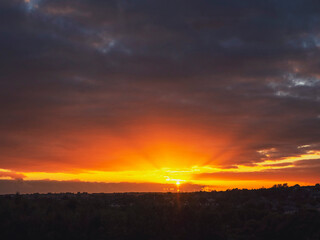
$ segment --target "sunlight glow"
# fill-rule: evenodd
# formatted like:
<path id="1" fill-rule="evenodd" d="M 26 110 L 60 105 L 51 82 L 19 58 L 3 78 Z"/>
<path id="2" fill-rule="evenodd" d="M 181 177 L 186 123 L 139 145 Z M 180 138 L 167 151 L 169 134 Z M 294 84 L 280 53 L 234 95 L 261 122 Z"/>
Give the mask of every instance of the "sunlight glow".
<path id="1" fill-rule="evenodd" d="M 189 168 L 159 168 L 161 169 L 150 168 L 142 170 L 122 171 L 94 171 L 82 169 L 81 171 L 71 172 L 15 172 L 8 169 L 0 169 L 0 179 L 21 178 L 24 180 L 44 180 L 69 181 L 100 182 L 129 182 L 144 183 L 148 182 L 153 183 L 168 184 L 172 184 L 176 185 L 178 189 L 183 188 L 182 183 L 194 184 L 198 184 L 206 186 L 214 186 L 215 189 L 227 189 L 233 187 L 245 187 L 252 188 L 264 186 L 266 187 L 274 185 L 274 181 L 271 179 L 258 179 L 254 181 L 239 178 L 239 179 L 224 177 L 208 179 L 195 178 L 196 175 L 203 174 L 213 174 L 218 173 L 232 174 L 262 172 L 287 168 L 294 168 L 296 162 L 313 159 L 320 159 L 320 151 L 311 151 L 306 154 L 294 157 L 290 157 L 277 160 L 266 160 L 260 163 L 256 163 L 255 165 L 236 165 L 235 168 L 227 168 L 227 169 L 212 165 L 200 166 L 193 166 Z M 308 184 L 308 182 L 292 182 L 292 184 Z M 289 165 L 280 165 L 288 162 Z M 290 180 L 286 182 L 290 185 Z"/>

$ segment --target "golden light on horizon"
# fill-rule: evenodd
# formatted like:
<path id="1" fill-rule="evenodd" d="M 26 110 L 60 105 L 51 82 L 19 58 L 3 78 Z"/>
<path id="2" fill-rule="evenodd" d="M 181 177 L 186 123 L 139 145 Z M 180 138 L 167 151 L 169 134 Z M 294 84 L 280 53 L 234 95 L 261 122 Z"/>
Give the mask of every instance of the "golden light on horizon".
<path id="1" fill-rule="evenodd" d="M 105 171 L 90 170 L 82 169 L 74 171 L 64 172 L 47 172 L 43 171 L 35 172 L 13 171 L 9 169 L 0 169 L 0 179 L 7 179 L 17 178 L 21 178 L 25 180 L 42 180 L 46 179 L 60 181 L 108 182 L 123 182 L 146 183 L 175 184 L 177 187 L 177 191 L 180 191 L 181 185 L 185 183 L 202 185 L 207 186 L 215 186 L 216 189 L 225 189 L 237 187 L 255 188 L 264 186 L 266 187 L 273 186 L 275 182 L 279 183 L 282 178 L 278 179 L 272 179 L 272 177 L 263 177 L 263 174 L 273 171 L 284 169 L 295 169 L 295 163 L 312 159 L 316 159 L 320 158 L 320 152 L 315 151 L 311 151 L 306 154 L 295 157 L 291 157 L 274 160 L 266 160 L 260 163 L 253 165 L 237 165 L 236 168 L 225 168 L 218 166 L 210 165 L 200 166 L 196 165 L 188 167 L 174 168 L 147 168 L 143 169 L 139 168 L 128 171 L 117 170 Z M 303 185 L 310 184 L 310 182 L 301 178 L 294 179 L 294 176 L 284 182 L 293 185 L 297 183 Z M 257 174 L 255 179 L 249 174 Z M 180 161 L 175 160 L 178 167 Z M 292 165 L 280 165 L 284 163 Z M 200 178 L 197 176 L 205 176 Z"/>

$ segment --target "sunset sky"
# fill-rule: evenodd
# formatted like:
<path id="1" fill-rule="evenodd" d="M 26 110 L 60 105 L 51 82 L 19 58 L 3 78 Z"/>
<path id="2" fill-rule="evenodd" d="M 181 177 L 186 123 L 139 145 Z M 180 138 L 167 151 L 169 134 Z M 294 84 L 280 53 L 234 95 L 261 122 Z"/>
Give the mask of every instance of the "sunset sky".
<path id="1" fill-rule="evenodd" d="M 215 189 L 268 187 L 280 183 L 314 185 L 320 181 L 320 1 L 286 0 L 254 1 L 240 0 L 113 0 L 0 0 L 0 193 L 17 183 L 52 183 L 60 185 L 54 191 L 65 191 L 64 184 L 80 184 L 85 181 L 104 185 L 121 183 L 127 191 L 155 191 L 160 189 L 152 186 L 173 186 L 178 182 L 185 191 L 204 188 Z M 124 191 L 115 187 L 111 191 Z M 36 186 L 29 191 L 39 191 Z"/>

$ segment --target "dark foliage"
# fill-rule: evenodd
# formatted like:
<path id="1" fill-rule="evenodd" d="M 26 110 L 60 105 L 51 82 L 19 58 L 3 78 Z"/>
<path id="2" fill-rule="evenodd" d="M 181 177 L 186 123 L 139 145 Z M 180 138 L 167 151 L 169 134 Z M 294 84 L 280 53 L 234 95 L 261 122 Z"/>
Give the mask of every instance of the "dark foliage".
<path id="1" fill-rule="evenodd" d="M 240 190 L 236 189 L 222 192 L 172 193 L 136 193 L 102 194 L 73 193 L 54 194 L 4 195 L 0 197 L 0 225 L 1 239 L 70 239 L 74 240 L 81 239 L 95 240 L 106 239 L 193 239 L 222 239 L 241 239 L 245 240 L 256 239 L 320 240 L 320 186 L 311 187 L 288 187 L 284 185 L 278 185 L 270 189 L 248 190 Z"/>

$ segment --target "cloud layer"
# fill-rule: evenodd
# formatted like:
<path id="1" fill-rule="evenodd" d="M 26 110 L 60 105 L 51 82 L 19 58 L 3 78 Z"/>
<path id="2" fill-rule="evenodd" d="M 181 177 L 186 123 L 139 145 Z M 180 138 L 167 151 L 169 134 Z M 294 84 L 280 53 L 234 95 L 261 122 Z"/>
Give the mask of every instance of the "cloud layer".
<path id="1" fill-rule="evenodd" d="M 276 160 L 320 150 L 320 2 L 296 0 L 272 1 L 192 1 L 188 0 L 152 1 L 44 0 L 2 0 L 0 4 L 0 153 L 0 168 L 21 172 L 71 172 L 89 170 L 115 171 L 122 170 L 171 167 L 212 166 L 228 168 L 240 165 L 251 165 L 268 160 Z M 295 165 L 290 171 L 303 171 L 302 178 L 310 173 L 317 180 L 313 169 Z"/>

